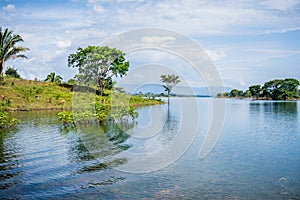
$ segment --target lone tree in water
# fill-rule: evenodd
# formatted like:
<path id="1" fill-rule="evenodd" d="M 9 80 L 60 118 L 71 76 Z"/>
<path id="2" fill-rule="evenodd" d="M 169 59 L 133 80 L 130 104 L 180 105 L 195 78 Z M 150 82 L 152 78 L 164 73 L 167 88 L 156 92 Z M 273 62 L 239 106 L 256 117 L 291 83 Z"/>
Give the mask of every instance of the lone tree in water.
<path id="1" fill-rule="evenodd" d="M 78 48 L 77 52 L 69 55 L 68 60 L 68 66 L 78 68 L 79 74 L 75 75 L 76 80 L 81 83 L 88 84 L 95 84 L 97 87 L 100 95 L 104 95 L 103 94 L 104 89 L 112 89 L 114 84 L 113 77 L 121 77 L 127 73 L 129 66 L 129 62 L 125 60 L 125 53 L 119 50 L 105 46 L 88 46 L 86 49 Z"/>
<path id="2" fill-rule="evenodd" d="M 8 30 L 7 27 L 3 32 L 2 27 L 0 27 L 0 76 L 1 80 L 3 76 L 3 71 L 5 66 L 5 62 L 10 59 L 21 58 L 28 58 L 24 55 L 19 53 L 26 51 L 30 49 L 21 46 L 17 46 L 15 45 L 19 42 L 23 42 L 23 40 L 21 36 L 19 35 L 13 34 L 13 32 Z"/>
<path id="3" fill-rule="evenodd" d="M 170 94 L 174 86 L 176 86 L 180 81 L 179 76 L 178 76 L 174 74 L 169 74 L 165 75 L 161 75 L 161 81 L 166 84 L 162 86 L 166 89 L 164 90 L 167 91 L 168 95 L 168 104 L 170 104 Z"/>

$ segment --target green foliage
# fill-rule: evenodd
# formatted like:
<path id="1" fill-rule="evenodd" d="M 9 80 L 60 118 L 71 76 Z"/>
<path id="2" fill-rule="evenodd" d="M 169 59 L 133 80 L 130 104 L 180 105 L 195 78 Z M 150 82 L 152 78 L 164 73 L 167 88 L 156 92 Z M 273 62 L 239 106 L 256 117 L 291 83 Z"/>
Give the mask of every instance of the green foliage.
<path id="1" fill-rule="evenodd" d="M 9 76 L 15 78 L 20 78 L 20 75 L 17 73 L 17 69 L 15 69 L 11 67 L 10 67 L 6 69 L 5 74 L 7 76 Z"/>
<path id="2" fill-rule="evenodd" d="M 271 80 L 265 83 L 264 84 L 262 88 L 261 85 L 253 85 L 249 87 L 249 89 L 244 92 L 240 90 L 234 89 L 230 90 L 229 97 L 252 97 L 258 99 L 258 98 L 263 99 L 277 100 L 281 100 L 294 99 L 299 98 L 299 94 L 298 87 L 300 83 L 297 79 L 289 78 L 285 78 L 287 79 L 279 79 Z M 220 93 L 219 92 L 218 97 L 225 97 L 228 96 L 224 93 Z"/>
<path id="3" fill-rule="evenodd" d="M 12 117 L 6 112 L 0 110 L 0 129 L 5 129 L 13 127 L 17 124 L 18 124 L 18 120 L 17 119 Z"/>
<path id="4" fill-rule="evenodd" d="M 26 56 L 20 53 L 28 50 L 30 49 L 20 46 L 16 46 L 16 44 L 23 41 L 22 37 L 20 35 L 16 35 L 12 33 L 14 32 L 8 30 L 7 27 L 4 31 L 1 26 L 0 29 L 0 75 L 2 76 L 5 64 L 6 61 L 10 59 L 19 58 L 26 58 Z"/>
<path id="5" fill-rule="evenodd" d="M 174 74 L 169 74 L 165 75 L 161 75 L 161 81 L 166 84 L 162 86 L 166 89 L 164 90 L 167 91 L 168 95 L 168 105 L 170 102 L 170 94 L 174 86 L 176 86 L 180 81 L 179 76 L 178 76 Z"/>
<path id="6" fill-rule="evenodd" d="M 242 97 L 243 95 L 243 91 L 235 89 L 232 89 L 229 94 L 230 97 Z"/>
<path id="7" fill-rule="evenodd" d="M 66 82 L 71 85 L 75 85 L 75 79 L 70 79 Z"/>
<path id="8" fill-rule="evenodd" d="M 178 76 L 174 74 L 169 74 L 165 75 L 161 75 L 161 81 L 166 84 L 164 85 L 163 86 L 168 93 L 170 93 L 173 87 L 177 85 L 180 81 L 179 76 Z"/>
<path id="9" fill-rule="evenodd" d="M 243 97 L 248 98 L 252 96 L 250 90 L 246 90 L 243 94 Z"/>
<path id="10" fill-rule="evenodd" d="M 249 87 L 249 90 L 251 94 L 251 96 L 256 98 L 260 97 L 260 96 L 262 92 L 262 90 L 261 85 L 253 85 Z"/>
<path id="11" fill-rule="evenodd" d="M 93 110 L 77 111 L 73 112 L 69 112 L 65 111 L 58 113 L 58 118 L 60 122 L 62 122 L 65 127 L 71 126 L 74 127 L 78 124 L 88 124 L 94 122 L 92 121 L 97 121 L 101 123 L 105 123 L 109 120 L 111 121 L 120 122 L 130 117 L 134 119 L 138 117 L 138 114 L 132 106 L 121 106 L 123 105 L 113 106 L 109 104 L 108 104 L 96 102 L 95 105 L 95 109 Z"/>
<path id="12" fill-rule="evenodd" d="M 298 87 L 300 84 L 298 80 L 290 78 L 288 78 L 283 80 L 279 79 L 273 80 L 266 82 L 262 88 L 264 97 L 270 98 L 274 100 L 284 100 L 298 97 Z"/>
<path id="13" fill-rule="evenodd" d="M 95 117 L 101 122 L 105 122 L 103 121 L 107 120 L 110 115 L 111 110 L 111 106 L 108 104 L 106 104 L 96 103 L 95 108 L 95 112 L 96 110 Z"/>
<path id="14" fill-rule="evenodd" d="M 37 87 L 36 90 L 36 94 L 42 94 L 42 93 L 44 89 L 45 88 L 39 87 Z"/>
<path id="15" fill-rule="evenodd" d="M 120 76 L 121 77 L 127 73 L 129 66 L 129 62 L 125 60 L 125 55 L 122 51 L 106 46 L 88 46 L 86 49 L 78 48 L 76 53 L 69 55 L 68 60 L 68 67 L 77 67 L 79 73 L 74 77 L 81 83 L 87 85 L 96 85 L 98 89 L 100 95 L 104 95 L 103 94 L 104 89 L 112 89 L 115 84 L 111 78 Z"/>
<path id="16" fill-rule="evenodd" d="M 63 78 L 59 75 L 56 75 L 55 72 L 51 72 L 48 76 L 47 74 L 47 78 L 43 81 L 46 82 L 54 83 L 58 84 L 62 83 Z"/>

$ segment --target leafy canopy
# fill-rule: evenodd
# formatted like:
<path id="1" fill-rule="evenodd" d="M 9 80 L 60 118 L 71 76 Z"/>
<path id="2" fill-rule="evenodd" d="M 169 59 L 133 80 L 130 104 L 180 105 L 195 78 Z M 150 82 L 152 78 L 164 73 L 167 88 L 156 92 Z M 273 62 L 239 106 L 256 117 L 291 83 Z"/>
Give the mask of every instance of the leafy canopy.
<path id="1" fill-rule="evenodd" d="M 113 77 L 121 77 L 127 73 L 129 66 L 129 62 L 125 60 L 125 53 L 119 50 L 105 46 L 88 46 L 86 49 L 78 48 L 76 53 L 69 55 L 68 60 L 68 66 L 71 67 L 78 68 L 78 73 L 75 77 L 79 83 L 96 85 L 101 95 L 103 94 L 103 90 L 112 88 L 114 83 L 113 81 Z"/>
<path id="2" fill-rule="evenodd" d="M 254 97 L 258 98 L 260 95 L 262 91 L 261 85 L 257 84 L 259 85 L 253 85 L 249 87 L 249 91 L 250 91 L 252 97 Z"/>
<path id="3" fill-rule="evenodd" d="M 180 81 L 179 76 L 178 76 L 174 74 L 168 74 L 166 75 L 161 75 L 161 81 L 165 83 L 165 85 L 163 85 L 163 86 L 168 93 L 170 93 L 174 86 L 176 86 Z"/>
<path id="4" fill-rule="evenodd" d="M 51 72 L 51 73 L 47 75 L 47 77 L 44 81 L 44 82 L 48 82 L 60 84 L 61 83 L 63 79 L 60 75 L 56 75 L 55 72 Z"/>
<path id="5" fill-rule="evenodd" d="M 286 78 L 288 79 L 280 80 L 282 79 L 277 79 L 266 82 L 262 88 L 264 97 L 268 97 L 274 100 L 284 100 L 290 98 L 297 98 L 298 96 L 298 87 L 300 84 L 298 80 L 296 79 L 290 78 Z"/>
<path id="6" fill-rule="evenodd" d="M 174 86 L 176 86 L 180 81 L 179 76 L 178 76 L 174 74 L 168 74 L 164 75 L 161 75 L 161 81 L 166 84 L 162 86 L 166 89 L 164 90 L 167 91 L 168 95 L 168 104 L 170 104 L 170 94 Z"/>

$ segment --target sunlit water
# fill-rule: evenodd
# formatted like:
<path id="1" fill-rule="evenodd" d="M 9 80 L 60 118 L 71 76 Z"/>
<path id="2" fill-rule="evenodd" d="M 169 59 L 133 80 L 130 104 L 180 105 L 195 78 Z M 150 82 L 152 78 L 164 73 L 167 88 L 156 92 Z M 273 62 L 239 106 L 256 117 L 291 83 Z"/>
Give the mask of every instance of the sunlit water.
<path id="1" fill-rule="evenodd" d="M 102 128 L 90 126 L 83 130 L 68 130 L 62 129 L 57 120 L 55 112 L 33 112 L 15 113 L 21 121 L 19 128 L 14 132 L 0 134 L 0 198 L 7 199 L 106 199 L 300 199 L 300 102 L 270 102 L 260 101 L 226 100 L 226 118 L 221 136 L 212 151 L 203 160 L 197 157 L 210 121 L 210 99 L 198 98 L 197 102 L 199 113 L 198 117 L 190 117 L 190 121 L 199 125 L 197 134 L 192 144 L 184 154 L 170 165 L 159 170 L 147 173 L 127 173 L 116 169 L 121 166 L 125 166 L 131 161 L 125 158 L 114 158 L 122 152 L 150 152 L 156 149 L 162 149 L 175 138 L 179 128 L 189 129 L 182 121 L 182 109 L 188 109 L 181 105 L 179 100 L 173 99 L 170 108 L 166 105 L 139 108 L 139 117 L 136 123 L 132 123 L 120 125 L 110 125 Z M 188 102 L 192 99 L 185 98 L 183 102 Z"/>

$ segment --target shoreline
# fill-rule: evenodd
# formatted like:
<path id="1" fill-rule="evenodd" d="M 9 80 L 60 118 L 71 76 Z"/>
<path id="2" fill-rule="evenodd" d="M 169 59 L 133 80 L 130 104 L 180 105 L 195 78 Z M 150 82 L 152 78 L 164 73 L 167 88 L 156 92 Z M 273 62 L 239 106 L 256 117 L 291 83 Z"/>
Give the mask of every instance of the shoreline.
<path id="1" fill-rule="evenodd" d="M 231 99 L 242 100 L 257 101 L 276 101 L 274 102 L 278 101 L 276 102 L 285 101 L 300 101 L 300 98 L 281 100 L 265 99 L 258 98 L 260 99 L 252 98 L 248 98 L 232 97 L 214 97 L 212 98 L 221 99 Z"/>
<path id="2" fill-rule="evenodd" d="M 7 112 L 22 112 L 39 111 L 70 111 L 73 109 L 69 107 L 46 107 L 44 108 L 4 108 L 3 110 Z M 157 102 L 144 103 L 128 105 L 136 108 L 147 106 L 150 106 L 166 104 L 166 102 L 161 102 L 157 101 Z"/>

